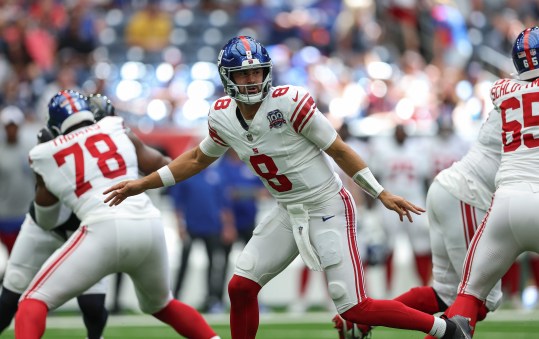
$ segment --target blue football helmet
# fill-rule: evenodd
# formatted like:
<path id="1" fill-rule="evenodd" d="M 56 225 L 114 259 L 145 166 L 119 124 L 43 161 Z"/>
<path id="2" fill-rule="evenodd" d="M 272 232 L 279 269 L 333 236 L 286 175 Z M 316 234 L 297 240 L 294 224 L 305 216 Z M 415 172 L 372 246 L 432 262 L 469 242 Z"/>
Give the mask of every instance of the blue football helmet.
<path id="1" fill-rule="evenodd" d="M 95 94 L 90 94 L 87 99 L 88 99 L 88 103 L 90 107 L 90 110 L 94 115 L 95 120 L 98 121 L 107 116 L 115 116 L 115 108 L 110 100 L 107 96 L 97 93 Z"/>
<path id="2" fill-rule="evenodd" d="M 272 66 L 271 59 L 265 47 L 251 37 L 247 36 L 239 36 L 231 39 L 227 42 L 219 54 L 217 64 L 221 80 L 225 93 L 234 99 L 248 104 L 252 104 L 262 101 L 267 95 L 271 86 L 272 80 Z M 239 87 L 232 79 L 231 73 L 237 71 L 250 69 L 263 68 L 264 78 L 262 83 L 249 85 L 249 86 L 256 85 L 260 86 L 261 90 L 255 94 L 241 93 Z"/>
<path id="3" fill-rule="evenodd" d="M 539 27 L 535 26 L 526 29 L 519 34 L 514 43 L 512 53 L 512 59 L 520 80 L 530 80 L 539 77 Z"/>
<path id="4" fill-rule="evenodd" d="M 90 109 L 87 99 L 85 96 L 78 92 L 73 90 L 62 90 L 53 96 L 49 102 L 48 111 L 48 115 L 49 115 L 47 124 L 50 130 L 56 136 L 63 134 L 71 127 L 85 121 L 95 122 L 94 116 Z"/>

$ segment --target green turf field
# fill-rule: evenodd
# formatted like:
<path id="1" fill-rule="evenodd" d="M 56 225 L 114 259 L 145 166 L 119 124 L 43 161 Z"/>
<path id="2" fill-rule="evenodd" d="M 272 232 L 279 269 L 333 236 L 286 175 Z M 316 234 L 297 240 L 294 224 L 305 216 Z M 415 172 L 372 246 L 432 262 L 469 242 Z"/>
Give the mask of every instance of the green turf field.
<path id="1" fill-rule="evenodd" d="M 330 314 L 309 314 L 299 317 L 292 317 L 284 315 L 272 316 L 262 316 L 257 339 L 337 339 L 337 335 L 330 321 Z M 520 318 L 517 312 L 510 314 L 495 317 L 478 325 L 474 339 L 530 339 L 539 338 L 539 313 L 524 313 Z M 127 316 L 125 317 L 112 317 L 105 333 L 105 339 L 158 338 L 180 338 L 173 330 L 159 323 L 148 316 Z M 50 339 L 73 338 L 85 338 L 85 333 L 78 317 L 56 317 L 49 317 L 49 327 L 46 332 L 44 338 Z M 373 339 L 392 339 L 396 338 L 403 339 L 420 339 L 424 337 L 423 333 L 418 332 L 380 328 L 376 328 L 373 333 Z M 215 317 L 207 316 L 208 320 L 223 339 L 230 339 L 229 328 L 225 317 Z M 8 339 L 14 338 L 12 328 L 0 337 Z"/>

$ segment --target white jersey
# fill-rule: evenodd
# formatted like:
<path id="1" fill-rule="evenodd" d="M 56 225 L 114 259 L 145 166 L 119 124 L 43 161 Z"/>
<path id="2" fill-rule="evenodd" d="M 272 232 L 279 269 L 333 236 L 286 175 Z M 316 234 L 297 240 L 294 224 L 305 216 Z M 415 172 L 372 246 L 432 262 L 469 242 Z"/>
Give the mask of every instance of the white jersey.
<path id="1" fill-rule="evenodd" d="M 373 140 L 373 150 L 370 161 L 370 167 L 374 174 L 381 182 L 384 187 L 394 194 L 402 196 L 406 196 L 409 200 L 419 204 L 424 204 L 426 193 L 426 186 L 428 171 L 428 162 L 424 152 L 421 151 L 422 147 L 421 141 L 407 138 L 402 145 L 398 144 L 393 137 L 384 138 Z"/>
<path id="2" fill-rule="evenodd" d="M 122 204 L 113 208 L 103 202 L 104 198 L 102 192 L 111 186 L 121 181 L 138 178 L 138 166 L 135 148 L 125 132 L 122 117 L 107 117 L 93 125 L 78 129 L 68 134 L 60 136 L 48 142 L 37 145 L 30 152 L 30 160 L 32 169 L 42 177 L 48 190 L 74 211 L 83 224 L 118 218 L 144 218 L 159 217 L 160 213 L 153 205 L 146 194 L 141 194 L 128 199 Z"/>
<path id="3" fill-rule="evenodd" d="M 326 201 L 338 194 L 342 186 L 342 182 L 335 173 L 328 159 L 321 153 L 337 139 L 337 132 L 317 108 L 313 98 L 304 88 L 293 86 L 281 86 L 271 88 L 247 130 L 242 126 L 241 117 L 235 101 L 226 96 L 215 101 L 209 113 L 209 136 L 201 142 L 200 148 L 208 156 L 219 157 L 231 146 L 239 156 L 264 183 L 267 188 L 280 203 L 317 203 Z"/>
<path id="4" fill-rule="evenodd" d="M 501 138 L 502 142 L 501 164 L 496 177 L 496 187 L 506 184 L 526 182 L 533 183 L 539 183 L 539 159 L 535 148 L 539 146 L 539 79 L 532 82 L 509 79 L 500 79 L 491 87 L 491 99 L 497 111 L 501 114 L 502 128 Z"/>
<path id="5" fill-rule="evenodd" d="M 458 199 L 470 205 L 481 209 L 485 211 L 489 208 L 495 188 L 495 177 L 500 164 L 501 146 L 500 129 L 501 131 L 501 116 L 495 111 L 491 111 L 482 126 L 479 132 L 478 138 L 469 151 L 461 160 L 455 163 L 449 168 L 439 173 L 435 180 L 439 182 L 446 190 Z"/>
<path id="6" fill-rule="evenodd" d="M 454 133 L 446 137 L 438 135 L 428 139 L 428 145 L 430 166 L 428 175 L 431 180 L 439 173 L 443 170 L 450 167 L 454 163 L 460 160 L 465 155 L 469 148 L 469 144 L 457 135 Z"/>

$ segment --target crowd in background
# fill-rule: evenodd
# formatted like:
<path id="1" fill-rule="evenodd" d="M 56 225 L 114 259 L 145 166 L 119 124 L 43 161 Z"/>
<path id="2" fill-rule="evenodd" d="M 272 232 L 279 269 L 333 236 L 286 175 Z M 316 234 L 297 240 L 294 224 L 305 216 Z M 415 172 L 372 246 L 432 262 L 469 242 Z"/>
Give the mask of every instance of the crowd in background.
<path id="1" fill-rule="evenodd" d="M 434 159 L 452 146 L 459 145 L 463 155 L 486 114 L 491 108 L 489 87 L 496 78 L 509 76 L 513 69 L 508 52 L 516 35 L 526 27 L 535 25 L 539 12 L 539 1 L 505 0 L 488 1 L 442 0 L 295 0 L 291 1 L 267 0 L 178 0 L 90 0 L 68 1 L 44 0 L 5 0 L 0 5 L 0 109 L 17 107 L 23 113 L 25 122 L 17 120 L 25 140 L 34 138 L 37 127 L 45 124 L 47 103 L 50 97 L 61 89 L 75 89 L 87 93 L 103 93 L 111 99 L 120 114 L 137 133 L 149 135 L 144 141 L 151 145 L 153 136 L 164 130 L 180 133 L 205 133 L 207 112 L 211 102 L 223 94 L 216 66 L 218 51 L 231 36 L 251 35 L 267 46 L 273 62 L 274 86 L 284 83 L 308 87 L 322 112 L 339 128 L 344 124 L 352 135 L 365 143 L 358 151 L 368 162 L 374 149 L 382 148 L 374 139 L 381 135 L 392 137 L 396 126 L 403 126 L 408 136 L 428 141 L 431 156 L 417 179 L 428 184 L 435 174 L 459 158 Z M 240 238 L 245 241 L 254 221 L 249 221 L 245 229 L 237 229 Z M 23 216 L 28 204 L 21 207 L 20 216 L 0 215 L 0 220 Z M 1 129 L 0 155 L 8 147 Z M 371 240 L 368 250 L 375 251 L 379 241 Z M 184 244 L 192 237 L 200 235 L 182 233 Z M 0 167 L 0 176 L 8 181 L 8 171 Z M 223 295 L 220 285 L 212 297 Z M 423 267 L 419 273 L 424 281 L 427 270 Z M 244 200 L 246 192 L 233 193 Z M 23 144 L 20 153 L 27 153 L 28 146 Z M 377 253 L 367 253 L 375 263 Z M 15 211 L 1 206 L 0 211 Z M 181 289 L 181 277 L 175 293 Z"/>
<path id="2" fill-rule="evenodd" d="M 322 112 L 328 113 L 338 126 L 343 120 L 353 120 L 355 134 L 374 134 L 392 128 L 396 120 L 410 123 L 421 133 L 432 133 L 439 118 L 450 114 L 456 120 L 460 131 L 467 135 L 474 134 L 469 122 L 480 120 L 487 110 L 485 100 L 486 82 L 512 71 L 507 52 L 514 37 L 523 27 L 532 25 L 539 11 L 539 4 L 534 1 L 391 0 L 382 1 L 362 0 L 331 1 L 327 0 L 268 1 L 260 0 L 123 1 L 103 0 L 65 1 L 50 0 L 38 1 L 10 0 L 2 2 L 0 20 L 0 106 L 15 104 L 23 110 L 28 119 L 44 121 L 46 100 L 60 88 L 78 88 L 86 92 L 102 92 L 109 96 L 133 123 L 147 131 L 156 126 L 175 124 L 179 128 L 203 125 L 209 103 L 222 94 L 215 63 L 220 48 L 229 37 L 239 34 L 252 35 L 268 47 L 274 63 L 275 84 L 284 83 L 307 86 L 316 98 Z M 374 124 L 364 117 L 379 116 Z"/>

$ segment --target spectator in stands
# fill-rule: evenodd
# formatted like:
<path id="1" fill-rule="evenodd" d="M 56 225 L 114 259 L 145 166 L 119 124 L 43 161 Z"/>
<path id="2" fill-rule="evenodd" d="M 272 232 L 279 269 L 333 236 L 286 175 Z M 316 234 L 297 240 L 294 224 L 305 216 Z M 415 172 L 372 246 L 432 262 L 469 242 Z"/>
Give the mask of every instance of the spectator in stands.
<path id="1" fill-rule="evenodd" d="M 148 52 L 159 52 L 165 47 L 169 45 L 169 37 L 172 31 L 173 25 L 172 20 L 169 14 L 160 8 L 160 1 L 149 1 L 145 7 L 135 12 L 129 20 L 125 32 L 125 39 L 127 44 L 131 46 L 137 46 L 141 47 Z"/>
<path id="2" fill-rule="evenodd" d="M 24 115 L 20 109 L 14 106 L 7 106 L 0 113 L 0 122 L 5 131 L 5 138 L 0 144 L 0 186 L 2 190 L 0 197 L 0 240 L 10 253 L 24 219 L 29 203 L 32 201 L 34 192 L 34 178 L 28 162 L 28 152 L 35 145 L 31 141 L 23 136 L 21 127 L 25 121 Z"/>

